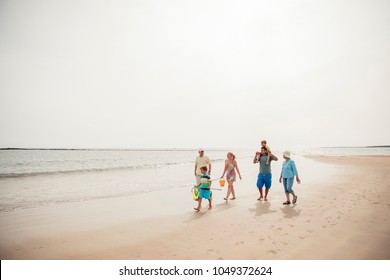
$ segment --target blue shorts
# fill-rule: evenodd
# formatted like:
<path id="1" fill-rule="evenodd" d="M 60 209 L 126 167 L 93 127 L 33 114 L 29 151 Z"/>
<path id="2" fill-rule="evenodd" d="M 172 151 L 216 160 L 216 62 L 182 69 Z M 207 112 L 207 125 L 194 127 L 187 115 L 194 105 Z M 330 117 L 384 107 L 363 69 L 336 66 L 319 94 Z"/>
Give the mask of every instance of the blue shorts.
<path id="1" fill-rule="evenodd" d="M 292 189 L 294 181 L 294 178 L 283 178 L 283 184 L 285 191 L 286 195 L 288 193 L 292 193 L 293 191 Z"/>
<path id="2" fill-rule="evenodd" d="M 262 188 L 264 186 L 269 189 L 271 187 L 272 181 L 272 175 L 271 173 L 267 174 L 263 174 L 259 173 L 258 175 L 257 186 L 258 188 Z"/>
<path id="3" fill-rule="evenodd" d="M 210 199 L 212 198 L 212 192 L 209 190 L 203 190 L 202 188 L 200 189 L 199 198 Z"/>

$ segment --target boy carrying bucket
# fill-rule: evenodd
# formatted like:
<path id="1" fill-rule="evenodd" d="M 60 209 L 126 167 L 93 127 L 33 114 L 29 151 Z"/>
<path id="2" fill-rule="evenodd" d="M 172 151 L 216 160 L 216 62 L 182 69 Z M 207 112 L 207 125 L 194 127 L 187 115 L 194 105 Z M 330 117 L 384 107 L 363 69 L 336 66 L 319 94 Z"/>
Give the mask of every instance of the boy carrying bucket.
<path id="1" fill-rule="evenodd" d="M 208 199 L 209 203 L 209 209 L 213 208 L 212 207 L 212 193 L 210 189 L 212 182 L 210 181 L 210 177 L 207 173 L 207 167 L 201 167 L 200 169 L 201 173 L 200 184 L 197 186 L 201 188 L 200 189 L 198 200 L 198 204 L 197 208 L 194 208 L 195 211 L 199 212 L 201 208 L 202 199 Z"/>

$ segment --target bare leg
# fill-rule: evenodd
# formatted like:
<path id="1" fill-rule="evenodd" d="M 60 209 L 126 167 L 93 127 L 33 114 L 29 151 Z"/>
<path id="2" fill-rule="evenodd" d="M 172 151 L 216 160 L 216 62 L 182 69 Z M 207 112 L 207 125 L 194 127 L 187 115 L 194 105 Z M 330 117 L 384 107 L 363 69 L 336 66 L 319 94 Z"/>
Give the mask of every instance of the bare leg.
<path id="1" fill-rule="evenodd" d="M 297 200 L 297 195 L 293 192 L 292 191 L 293 198 L 293 202 L 292 200 L 293 204 L 295 204 Z"/>
<path id="2" fill-rule="evenodd" d="M 197 211 L 198 212 L 199 212 L 201 208 L 202 198 L 199 198 L 198 201 L 198 207 L 196 208 L 193 209 Z"/>
<path id="3" fill-rule="evenodd" d="M 269 190 L 269 188 L 265 188 L 265 195 L 264 200 L 267 201 L 267 197 Z"/>
<path id="4" fill-rule="evenodd" d="M 270 160 L 270 154 L 268 153 L 267 157 L 266 164 L 269 164 Z"/>
<path id="5" fill-rule="evenodd" d="M 212 207 L 212 199 L 210 196 L 209 203 L 209 208 L 207 209 L 211 209 Z"/>
<path id="6" fill-rule="evenodd" d="M 231 187 L 231 192 L 233 197 L 231 198 L 233 199 L 237 198 L 235 196 L 235 192 L 234 187 L 232 182 Z"/>
<path id="7" fill-rule="evenodd" d="M 226 197 L 223 199 L 227 201 L 229 196 L 230 196 L 230 188 L 228 185 L 228 191 L 227 189 Z"/>
<path id="8" fill-rule="evenodd" d="M 232 191 L 232 186 L 230 182 L 229 182 L 228 186 L 228 190 L 225 198 L 223 198 L 227 201 Z"/>
<path id="9" fill-rule="evenodd" d="M 260 195 L 261 196 L 257 199 L 260 200 L 263 198 L 263 189 L 262 188 L 258 188 Z"/>
<path id="10" fill-rule="evenodd" d="M 290 194 L 288 193 L 286 193 L 286 202 L 282 204 L 290 204 Z"/>

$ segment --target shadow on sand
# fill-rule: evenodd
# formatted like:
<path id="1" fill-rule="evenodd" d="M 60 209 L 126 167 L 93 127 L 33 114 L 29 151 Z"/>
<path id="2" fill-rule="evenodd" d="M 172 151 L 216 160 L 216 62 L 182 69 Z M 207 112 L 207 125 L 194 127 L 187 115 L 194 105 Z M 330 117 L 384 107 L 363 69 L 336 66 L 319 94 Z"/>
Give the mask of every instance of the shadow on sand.
<path id="1" fill-rule="evenodd" d="M 261 216 L 265 214 L 269 214 L 277 212 L 277 210 L 270 209 L 271 205 L 272 204 L 268 201 L 264 201 L 266 202 L 259 202 L 255 203 L 255 208 L 249 208 L 248 210 L 255 213 L 255 216 Z"/>
<path id="2" fill-rule="evenodd" d="M 212 209 L 208 209 L 208 203 L 207 201 L 205 205 L 202 204 L 201 210 L 198 212 L 194 210 L 193 213 L 190 213 L 185 221 L 186 223 L 201 219 L 209 213 L 214 212 L 218 212 L 225 211 L 236 206 L 234 205 L 236 204 L 223 202 L 216 204 L 214 204 Z"/>
<path id="3" fill-rule="evenodd" d="M 294 209 L 296 206 L 297 205 L 286 205 L 283 207 L 279 209 L 283 212 L 284 216 L 284 218 L 292 218 L 298 216 L 300 214 L 301 210 L 299 208 L 298 210 Z"/>

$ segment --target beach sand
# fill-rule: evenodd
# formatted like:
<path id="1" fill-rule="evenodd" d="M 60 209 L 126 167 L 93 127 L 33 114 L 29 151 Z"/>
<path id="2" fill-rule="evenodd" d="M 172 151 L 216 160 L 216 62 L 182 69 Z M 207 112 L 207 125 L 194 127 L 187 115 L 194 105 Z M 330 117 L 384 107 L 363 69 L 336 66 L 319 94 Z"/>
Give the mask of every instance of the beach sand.
<path id="1" fill-rule="evenodd" d="M 301 157 L 297 162 L 302 184 L 293 186 L 299 198 L 296 205 L 281 205 L 285 199 L 282 186 L 278 181 L 281 160 L 273 165 L 274 179 L 268 202 L 257 201 L 258 194 L 255 184 L 258 168 L 252 164 L 250 169 L 242 165 L 243 180 L 236 183 L 237 200 L 226 202 L 222 199 L 226 191 L 214 191 L 213 209 L 207 210 L 207 201 L 204 201 L 200 213 L 193 212 L 196 202 L 192 200 L 189 189 L 176 189 L 118 198 L 104 199 L 4 212 L 0 214 L 0 259 L 128 259 L 132 260 L 165 259 L 180 259 L 185 260 L 200 259 L 223 260 L 236 259 L 319 259 L 390 259 L 390 157 L 382 156 L 349 157 Z"/>

